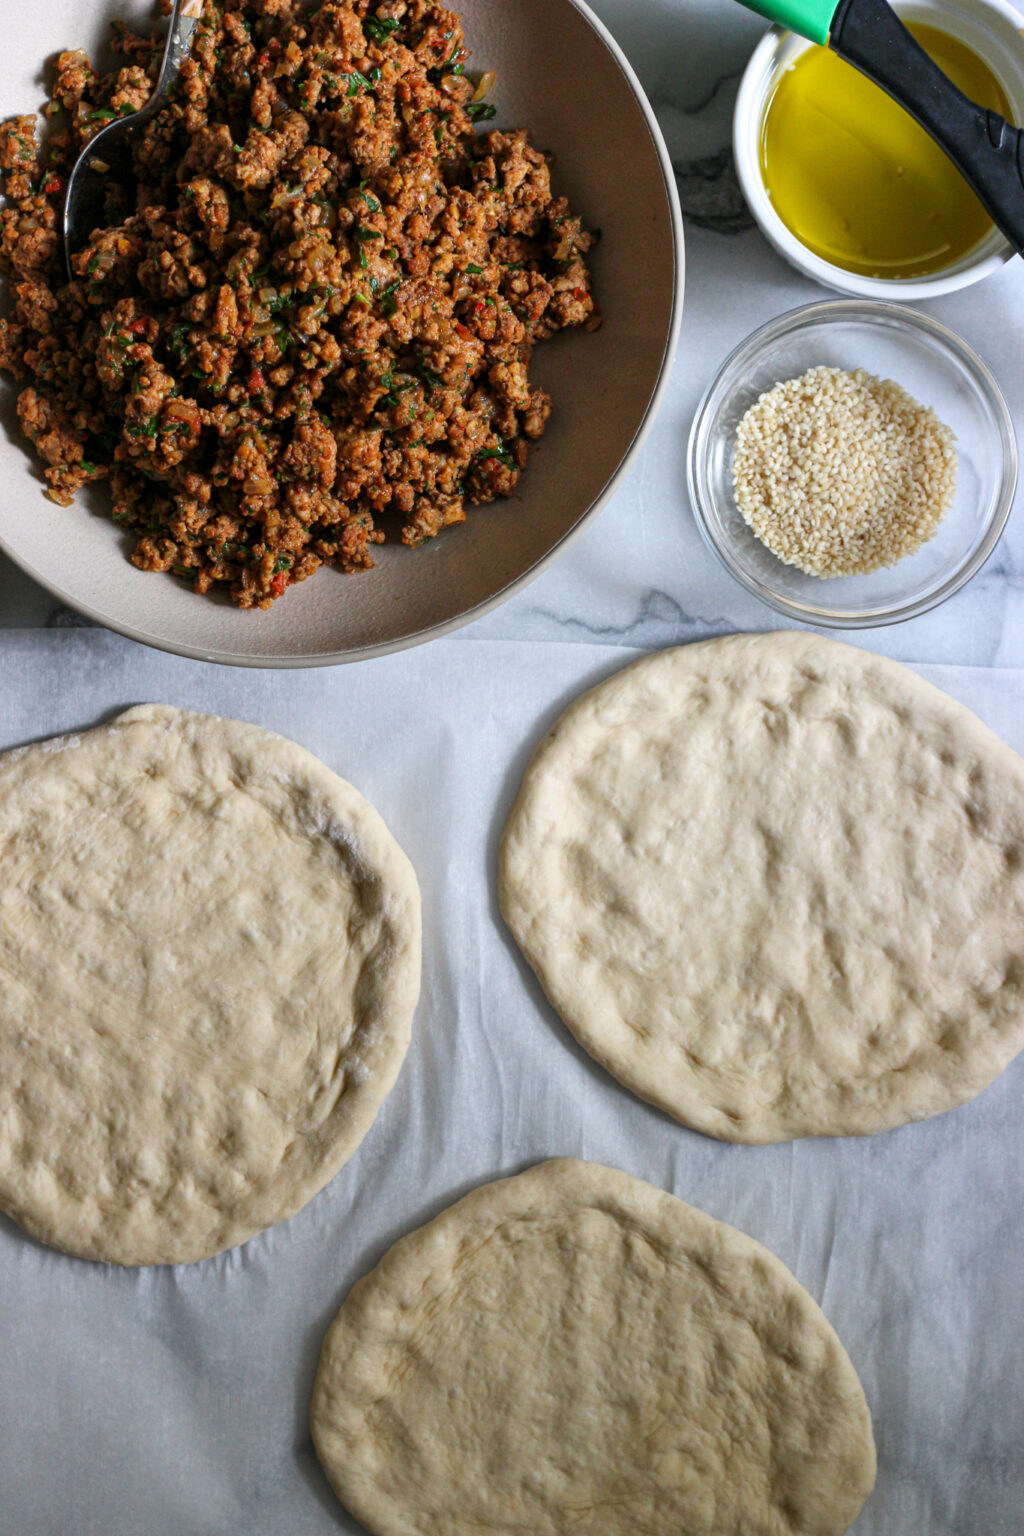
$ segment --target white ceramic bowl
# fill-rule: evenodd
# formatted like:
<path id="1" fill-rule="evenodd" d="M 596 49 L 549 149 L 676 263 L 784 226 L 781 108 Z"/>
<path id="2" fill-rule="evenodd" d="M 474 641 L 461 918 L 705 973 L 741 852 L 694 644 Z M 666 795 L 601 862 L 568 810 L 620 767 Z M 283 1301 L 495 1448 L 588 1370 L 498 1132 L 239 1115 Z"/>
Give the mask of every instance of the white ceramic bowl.
<path id="1" fill-rule="evenodd" d="M 653 113 L 628 62 L 600 21 L 578 0 L 455 0 L 473 55 L 471 68 L 496 70 L 497 126 L 529 126 L 537 144 L 555 153 L 555 185 L 603 236 L 594 261 L 595 284 L 605 323 L 597 334 L 567 333 L 537 349 L 534 374 L 555 398 L 553 419 L 513 500 L 469 512 L 469 521 L 417 551 L 385 547 L 375 570 L 355 577 L 324 569 L 265 612 L 240 612 L 225 599 L 198 596 L 173 578 L 140 572 L 127 561 L 129 542 L 111 521 L 79 504 L 62 510 L 45 497 L 39 471 L 13 421 L 13 390 L 7 382 L 0 408 L 8 432 L 0 437 L 0 547 L 31 576 L 73 608 L 133 638 L 198 659 L 266 667 L 324 665 L 388 652 L 441 635 L 503 601 L 550 562 L 611 494 L 651 423 L 669 373 L 681 321 L 684 258 L 682 225 L 671 163 Z M 34 10 L 29 28 L 21 0 L 0 0 L 4 53 L 0 71 L 0 106 L 5 117 L 40 105 L 42 63 L 61 49 L 85 45 L 95 58 L 105 37 L 110 8 L 97 0 L 51 0 Z M 115 13 L 145 24 L 153 17 L 152 0 L 119 0 Z"/>
<path id="2" fill-rule="evenodd" d="M 913 302 L 961 289 L 997 271 L 1015 252 L 997 229 L 962 259 L 937 275 L 916 279 L 879 279 L 852 274 L 809 251 L 790 231 L 774 209 L 759 168 L 761 131 L 765 112 L 779 78 L 811 44 L 778 26 L 770 28 L 753 54 L 742 79 L 734 116 L 733 139 L 738 178 L 751 213 L 771 245 L 803 274 L 832 289 L 857 297 Z M 1024 124 L 1024 18 L 1005 0 L 897 0 L 896 8 L 902 20 L 929 24 L 963 40 L 988 64 L 1004 89 L 1016 122 Z"/>

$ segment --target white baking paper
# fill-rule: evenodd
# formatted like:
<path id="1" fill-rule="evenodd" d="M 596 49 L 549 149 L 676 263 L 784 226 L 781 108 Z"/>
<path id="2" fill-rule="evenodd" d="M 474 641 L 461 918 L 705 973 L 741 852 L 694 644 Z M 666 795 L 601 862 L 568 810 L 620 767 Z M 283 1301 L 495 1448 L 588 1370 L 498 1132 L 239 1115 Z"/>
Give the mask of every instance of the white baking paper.
<path id="1" fill-rule="evenodd" d="M 306 1410 L 324 1329 L 350 1286 L 397 1238 L 479 1183 L 559 1153 L 603 1161 L 642 1176 L 757 1237 L 781 1257 L 821 1304 L 851 1353 L 872 1406 L 879 1452 L 879 1484 L 855 1529 L 858 1536 L 1023 1536 L 1024 1504 L 1024 1057 L 974 1103 L 942 1118 L 865 1140 L 804 1142 L 763 1149 L 725 1146 L 686 1131 L 621 1089 L 578 1048 L 552 1012 L 500 922 L 494 886 L 498 834 L 533 745 L 570 699 L 636 654 L 609 646 L 496 642 L 465 636 L 357 668 L 299 673 L 241 673 L 162 656 L 99 631 L 0 635 L 0 748 L 91 725 L 136 702 L 156 700 L 246 719 L 290 735 L 355 784 L 382 812 L 420 874 L 425 916 L 424 986 L 408 1061 L 373 1130 L 345 1170 L 296 1219 L 200 1266 L 135 1272 L 91 1265 L 44 1250 L 0 1219 L 0 1536 L 320 1536 L 357 1530 L 333 1497 L 312 1453 Z M 1018 750 L 1024 749 L 1024 671 L 929 666 L 921 673 L 972 707 Z"/>

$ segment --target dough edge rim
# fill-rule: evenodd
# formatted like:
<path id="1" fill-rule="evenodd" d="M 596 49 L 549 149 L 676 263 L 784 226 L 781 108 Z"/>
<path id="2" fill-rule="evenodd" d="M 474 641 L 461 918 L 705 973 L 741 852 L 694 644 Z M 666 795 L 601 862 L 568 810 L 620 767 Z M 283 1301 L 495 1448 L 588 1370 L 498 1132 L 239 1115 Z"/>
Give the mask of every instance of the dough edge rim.
<path id="1" fill-rule="evenodd" d="M 800 659 L 822 658 L 823 682 L 828 683 L 828 658 L 838 653 L 847 661 L 853 659 L 866 677 L 876 671 L 918 700 L 944 725 L 952 722 L 975 754 L 994 758 L 1000 769 L 1017 780 L 1024 797 L 1024 760 L 971 710 L 905 665 L 878 653 L 798 629 L 733 633 L 663 648 L 629 661 L 575 697 L 545 732 L 532 753 L 501 834 L 498 858 L 498 899 L 502 916 L 552 1009 L 576 1041 L 619 1085 L 679 1124 L 702 1135 L 734 1145 L 772 1145 L 803 1139 L 862 1138 L 931 1119 L 970 1103 L 996 1081 L 1024 1049 L 1024 1030 L 1020 1042 L 979 1086 L 974 1079 L 940 1109 L 911 1114 L 880 1116 L 858 1127 L 845 1125 L 837 1130 L 784 1127 L 775 1116 L 773 1129 L 761 1118 L 748 1129 L 738 1128 L 718 1109 L 707 1107 L 694 1092 L 683 1105 L 676 1094 L 661 1091 L 640 1068 L 634 1068 L 617 1048 L 622 1036 L 616 1031 L 614 1044 L 607 1039 L 609 1033 L 580 1014 L 555 980 L 529 934 L 536 923 L 524 894 L 524 883 L 513 871 L 513 862 L 529 863 L 520 846 L 529 844 L 529 833 L 523 834 L 534 797 L 533 783 L 577 720 L 596 714 L 599 696 L 631 676 L 675 666 L 709 651 L 760 651 L 769 646 L 791 664 Z"/>
<path id="2" fill-rule="evenodd" d="M 874 1488 L 877 1476 L 877 1454 L 872 1416 L 860 1376 L 837 1331 L 815 1298 L 779 1257 L 756 1238 L 642 1178 L 606 1164 L 570 1157 L 555 1157 L 535 1163 L 520 1172 L 484 1182 L 396 1240 L 367 1272 L 351 1285 L 327 1329 L 318 1360 L 309 1409 L 309 1425 L 318 1461 L 331 1487 L 346 1510 L 377 1536 L 412 1536 L 414 1526 L 405 1531 L 383 1519 L 372 1498 L 355 1496 L 332 1466 L 332 1429 L 328 1421 L 329 1381 L 336 1347 L 348 1334 L 357 1349 L 365 1307 L 377 1293 L 390 1291 L 392 1277 L 414 1268 L 434 1248 L 440 1248 L 453 1229 L 491 1231 L 530 1212 L 531 1207 L 548 1199 L 543 1215 L 571 1214 L 587 1208 L 625 1214 L 627 1221 L 647 1232 L 710 1231 L 723 1240 L 732 1254 L 762 1262 L 785 1296 L 798 1298 L 835 1350 L 844 1379 L 855 1388 L 861 1415 L 864 1490 L 853 1523 Z M 433 1276 L 437 1266 L 427 1264 L 426 1273 Z"/>
<path id="3" fill-rule="evenodd" d="M 57 1252 L 79 1260 L 131 1269 L 197 1264 L 243 1245 L 254 1237 L 291 1219 L 325 1188 L 356 1153 L 396 1083 L 412 1040 L 412 1021 L 420 996 L 422 976 L 422 901 L 417 876 L 409 858 L 374 805 L 307 748 L 274 730 L 249 722 L 161 703 L 144 703 L 121 709 L 96 725 L 31 742 L 0 753 L 0 777 L 6 765 L 39 756 L 47 760 L 78 749 L 87 739 L 111 736 L 135 724 L 168 728 L 179 722 L 209 727 L 226 739 L 220 746 L 226 751 L 234 741 L 257 744 L 272 740 L 278 766 L 311 786 L 321 800 L 352 831 L 361 849 L 371 846 L 374 868 L 401 907 L 401 920 L 409 924 L 385 1004 L 387 1016 L 371 1069 L 346 1092 L 347 1132 L 332 1139 L 329 1152 L 307 1176 L 295 1182 L 291 1196 L 277 1205 L 278 1213 L 268 1220 L 231 1221 L 228 1240 L 160 1250 L 156 1242 L 149 1251 L 127 1242 L 75 1244 L 61 1238 L 61 1211 L 78 1202 L 60 1200 L 56 1215 L 40 1217 L 5 1197 L 0 1198 L 0 1211 L 34 1241 Z M 402 932 L 392 919 L 389 925 L 398 937 Z"/>

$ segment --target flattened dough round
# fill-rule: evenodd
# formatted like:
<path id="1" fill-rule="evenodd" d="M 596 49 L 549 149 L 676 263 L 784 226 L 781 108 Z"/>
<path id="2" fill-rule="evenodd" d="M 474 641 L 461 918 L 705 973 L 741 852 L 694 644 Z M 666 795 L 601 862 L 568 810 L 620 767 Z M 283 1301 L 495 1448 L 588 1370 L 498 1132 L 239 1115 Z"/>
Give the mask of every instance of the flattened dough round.
<path id="1" fill-rule="evenodd" d="M 0 1207 L 40 1240 L 82 1257 L 131 1265 L 186 1262 L 208 1257 L 297 1212 L 333 1175 L 365 1136 L 403 1061 L 420 984 L 420 904 L 413 869 L 376 812 L 356 791 L 303 749 L 256 726 L 146 705 L 97 730 L 9 753 L 0 762 Z"/>
<path id="2" fill-rule="evenodd" d="M 1024 763 L 969 712 L 895 662 L 801 632 L 726 638 L 661 653 L 624 670 L 572 705 L 537 750 L 505 830 L 499 879 L 503 913 L 549 997 L 582 1045 L 627 1087 L 690 1126 L 720 1138 L 753 1143 L 807 1136 L 868 1134 L 946 1111 L 985 1089 L 1024 1045 Z"/>
<path id="3" fill-rule="evenodd" d="M 840 1536 L 851 1526 L 874 1483 L 875 1456 L 869 1412 L 854 1367 L 821 1310 L 785 1267 L 759 1243 L 636 1178 L 589 1163 L 561 1159 L 479 1189 L 394 1247 L 350 1293 L 326 1337 L 313 1396 L 312 1427 L 317 1453 L 340 1499 L 374 1536 L 478 1536 L 485 1531 L 537 1536 L 739 1536 Z"/>

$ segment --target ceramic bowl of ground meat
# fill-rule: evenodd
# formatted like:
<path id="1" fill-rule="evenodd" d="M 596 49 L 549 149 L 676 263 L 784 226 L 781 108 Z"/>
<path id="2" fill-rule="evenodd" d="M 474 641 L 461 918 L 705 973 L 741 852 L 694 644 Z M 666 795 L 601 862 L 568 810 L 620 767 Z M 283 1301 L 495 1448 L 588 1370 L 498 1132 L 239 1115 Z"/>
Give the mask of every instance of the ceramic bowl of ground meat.
<path id="1" fill-rule="evenodd" d="M 0 0 L 6 38 L 0 143 L 5 198 L 0 250 L 9 302 L 0 333 L 5 428 L 0 548 L 77 610 L 133 637 L 184 654 L 250 665 L 309 665 L 361 658 L 428 639 L 482 613 L 540 571 L 609 496 L 651 420 L 669 369 L 681 316 L 684 247 L 671 167 L 654 119 L 630 68 L 598 21 L 576 0 L 467 0 L 456 11 L 427 0 L 211 0 L 173 98 L 140 135 L 133 157 L 139 185 L 127 202 L 112 184 L 100 227 L 85 234 L 67 281 L 58 231 L 68 170 L 97 131 L 146 104 L 164 44 L 159 4 L 122 0 L 113 13 L 60 0 L 22 29 L 12 0 Z"/>

